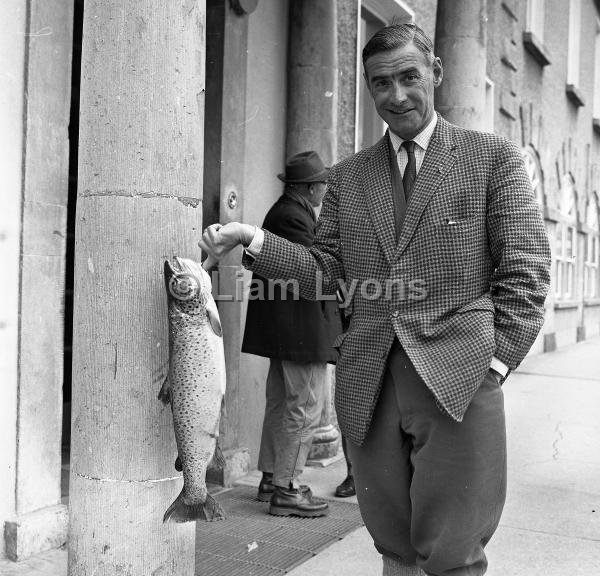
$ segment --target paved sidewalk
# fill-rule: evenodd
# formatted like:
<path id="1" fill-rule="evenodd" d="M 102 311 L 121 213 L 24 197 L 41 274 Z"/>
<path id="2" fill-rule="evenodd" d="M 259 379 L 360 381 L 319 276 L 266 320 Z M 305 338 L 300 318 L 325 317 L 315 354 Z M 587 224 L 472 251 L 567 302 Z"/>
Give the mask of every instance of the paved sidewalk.
<path id="1" fill-rule="evenodd" d="M 596 338 L 552 353 L 527 358 L 504 386 L 507 418 L 509 470 L 508 499 L 499 529 L 488 547 L 490 566 L 487 576 L 600 576 L 600 339 Z M 381 576 L 381 561 L 366 530 L 362 527 L 290 572 L 290 576 Z M 54 551 L 17 565 L 0 561 L 0 576 L 66 576 L 66 552 Z M 345 461 L 341 458 L 326 468 L 308 468 L 300 479 L 309 484 L 317 495 L 332 497 L 335 487 L 345 476 Z M 259 475 L 252 473 L 242 483 L 258 485 Z"/>

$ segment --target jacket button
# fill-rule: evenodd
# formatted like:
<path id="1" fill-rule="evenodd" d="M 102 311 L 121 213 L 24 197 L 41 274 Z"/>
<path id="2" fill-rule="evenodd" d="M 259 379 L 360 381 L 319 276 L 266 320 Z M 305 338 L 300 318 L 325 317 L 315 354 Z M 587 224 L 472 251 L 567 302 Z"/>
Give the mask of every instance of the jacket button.
<path id="1" fill-rule="evenodd" d="M 392 315 L 393 318 L 397 318 L 399 316 L 399 312 L 398 310 L 394 310 L 391 315 Z"/>

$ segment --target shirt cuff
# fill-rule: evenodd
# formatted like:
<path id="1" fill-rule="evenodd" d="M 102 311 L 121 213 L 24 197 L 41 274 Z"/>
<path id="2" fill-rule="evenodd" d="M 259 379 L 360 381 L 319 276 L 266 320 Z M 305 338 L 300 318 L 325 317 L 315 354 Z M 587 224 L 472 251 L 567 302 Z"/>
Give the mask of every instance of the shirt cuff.
<path id="1" fill-rule="evenodd" d="M 499 373 L 502 377 L 506 377 L 509 371 L 509 367 L 502 362 L 496 357 L 492 357 L 490 368 Z"/>
<path id="2" fill-rule="evenodd" d="M 264 232 L 262 229 L 255 226 L 255 232 L 250 244 L 246 247 L 245 252 L 249 255 L 255 258 L 260 254 L 264 241 Z"/>

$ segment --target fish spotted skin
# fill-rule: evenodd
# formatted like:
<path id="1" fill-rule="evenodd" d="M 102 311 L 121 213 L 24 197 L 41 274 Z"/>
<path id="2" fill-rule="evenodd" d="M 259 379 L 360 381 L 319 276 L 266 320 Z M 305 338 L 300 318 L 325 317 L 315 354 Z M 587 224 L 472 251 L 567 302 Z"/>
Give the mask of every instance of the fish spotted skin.
<path id="1" fill-rule="evenodd" d="M 224 518 L 224 513 L 220 506 L 207 491 L 205 478 L 208 465 L 216 452 L 221 408 L 225 392 L 225 366 L 221 326 L 216 305 L 211 293 L 212 289 L 209 274 L 196 262 L 182 258 L 175 258 L 171 262 L 167 260 L 164 265 L 165 284 L 168 298 L 169 336 L 169 373 L 158 397 L 165 402 L 170 401 L 172 410 L 174 427 L 180 462 L 183 471 L 184 485 L 182 491 L 165 513 L 163 521 L 187 522 L 199 519 L 216 520 Z"/>

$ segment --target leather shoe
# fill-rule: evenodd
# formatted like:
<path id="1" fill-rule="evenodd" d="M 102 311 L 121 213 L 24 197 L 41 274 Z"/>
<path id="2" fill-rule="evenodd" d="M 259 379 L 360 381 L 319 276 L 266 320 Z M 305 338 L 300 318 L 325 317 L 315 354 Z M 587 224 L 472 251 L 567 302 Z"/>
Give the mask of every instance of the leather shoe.
<path id="1" fill-rule="evenodd" d="M 265 474 L 264 472 L 261 481 L 258 488 L 257 499 L 262 502 L 269 502 L 274 492 L 275 487 L 272 482 L 273 477 L 272 474 Z M 309 486 L 305 485 L 300 485 L 300 490 L 304 493 L 308 493 L 312 496 L 312 492 Z"/>
<path id="2" fill-rule="evenodd" d="M 259 501 L 264 502 L 269 502 L 274 491 L 274 486 L 272 483 L 272 475 L 263 474 L 263 476 L 259 485 L 257 497 Z"/>
<path id="3" fill-rule="evenodd" d="M 313 517 L 324 516 L 328 514 L 328 506 L 327 502 L 313 498 L 311 490 L 306 486 L 307 490 L 299 489 L 284 489 L 276 485 L 270 502 L 269 514 L 280 516 L 288 516 Z"/>
<path id="4" fill-rule="evenodd" d="M 340 497 L 346 497 L 355 496 L 356 492 L 355 487 L 353 475 L 348 475 L 342 483 L 336 487 L 335 496 Z"/>

